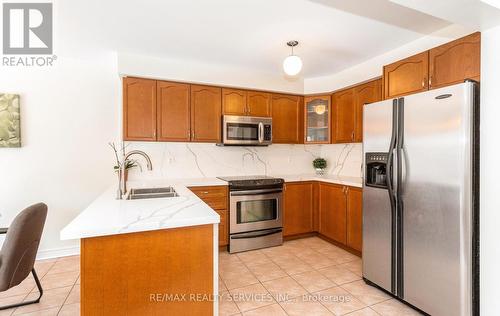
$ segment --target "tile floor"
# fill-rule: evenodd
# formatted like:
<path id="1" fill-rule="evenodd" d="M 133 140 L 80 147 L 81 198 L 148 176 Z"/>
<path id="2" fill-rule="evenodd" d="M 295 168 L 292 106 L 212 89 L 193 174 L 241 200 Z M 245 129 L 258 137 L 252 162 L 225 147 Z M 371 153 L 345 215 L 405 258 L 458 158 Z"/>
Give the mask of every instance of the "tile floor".
<path id="1" fill-rule="evenodd" d="M 221 298 L 218 315 L 277 315 L 338 315 L 361 316 L 380 316 L 421 315 L 419 313 L 373 287 L 366 285 L 362 279 L 361 259 L 317 237 L 312 237 L 285 242 L 283 246 L 235 254 L 220 253 L 219 289 Z"/>
<path id="2" fill-rule="evenodd" d="M 362 316 L 421 315 L 412 309 L 372 287 L 366 285 L 361 279 L 361 259 L 316 237 L 287 241 L 283 246 L 230 255 L 224 252 L 220 254 L 219 288 L 220 292 L 220 315 L 339 315 Z M 80 304 L 79 277 L 79 256 L 74 256 L 56 259 L 37 261 L 36 269 L 44 289 L 44 294 L 40 303 L 9 310 L 0 311 L 0 316 L 9 315 L 79 315 Z M 38 292 L 31 276 L 21 284 L 7 291 L 0 293 L 0 306 L 35 298 Z"/>

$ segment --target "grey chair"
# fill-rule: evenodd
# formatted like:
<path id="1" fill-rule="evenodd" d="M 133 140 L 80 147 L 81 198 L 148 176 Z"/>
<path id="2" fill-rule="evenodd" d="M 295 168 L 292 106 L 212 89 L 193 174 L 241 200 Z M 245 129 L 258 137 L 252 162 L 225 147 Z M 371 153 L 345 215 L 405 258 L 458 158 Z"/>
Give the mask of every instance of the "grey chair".
<path id="1" fill-rule="evenodd" d="M 0 310 L 27 305 L 39 302 L 43 294 L 43 290 L 34 268 L 34 264 L 47 214 L 47 206 L 42 203 L 38 203 L 27 208 L 17 215 L 9 228 L 0 229 L 0 234 L 6 234 L 5 240 L 0 251 L 0 292 L 5 291 L 19 284 L 24 280 L 32 273 L 39 291 L 39 297 L 34 300 L 0 307 Z"/>

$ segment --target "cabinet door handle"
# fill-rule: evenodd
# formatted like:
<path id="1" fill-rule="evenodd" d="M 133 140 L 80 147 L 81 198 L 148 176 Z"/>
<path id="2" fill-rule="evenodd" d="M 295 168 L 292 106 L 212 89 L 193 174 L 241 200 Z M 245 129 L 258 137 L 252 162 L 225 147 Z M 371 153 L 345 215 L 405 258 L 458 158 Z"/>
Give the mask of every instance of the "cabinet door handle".
<path id="1" fill-rule="evenodd" d="M 354 133 L 355 135 L 354 130 L 351 134 L 351 140 L 354 140 L 355 137 L 353 136 L 355 136 Z"/>
<path id="2" fill-rule="evenodd" d="M 432 76 L 430 76 L 429 79 L 429 88 L 432 87 Z"/>
<path id="3" fill-rule="evenodd" d="M 426 80 L 425 76 L 424 79 L 422 81 L 422 88 L 426 87 L 425 86 Z"/>

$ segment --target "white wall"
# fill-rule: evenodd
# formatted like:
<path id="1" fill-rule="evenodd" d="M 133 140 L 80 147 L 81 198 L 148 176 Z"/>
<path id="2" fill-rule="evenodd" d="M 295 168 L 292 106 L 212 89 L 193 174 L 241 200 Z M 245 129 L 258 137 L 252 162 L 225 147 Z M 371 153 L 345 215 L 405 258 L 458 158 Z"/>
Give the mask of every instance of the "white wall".
<path id="1" fill-rule="evenodd" d="M 480 190 L 481 194 L 480 201 L 480 239 L 481 315 L 492 316 L 500 314 L 500 305 L 498 285 L 500 284 L 500 271 L 499 267 L 500 259 L 499 233 L 500 215 L 499 182 L 500 174 L 500 145 L 499 141 L 500 129 L 499 119 L 500 115 L 500 26 L 492 29 L 482 32 L 481 75 L 481 154 Z"/>
<path id="2" fill-rule="evenodd" d="M 304 81 L 304 91 L 306 94 L 330 92 L 336 90 L 362 82 L 377 77 L 382 76 L 383 72 L 383 66 L 404 58 L 408 57 L 421 52 L 440 45 L 473 32 L 473 30 L 467 29 L 457 25 L 451 25 L 439 31 L 409 43 L 391 51 L 375 57 L 355 66 L 331 75 L 312 78 L 306 78 Z"/>
<path id="3" fill-rule="evenodd" d="M 192 60 L 169 59 L 152 57 L 120 52 L 117 54 L 118 58 L 118 70 L 121 76 L 135 76 L 167 80 L 217 85 L 222 86 L 235 87 L 302 94 L 304 90 L 304 82 L 301 77 L 293 78 L 286 77 L 281 73 L 266 72 L 254 70 L 250 68 L 245 68 L 227 65 L 207 64 Z"/>
<path id="4" fill-rule="evenodd" d="M 49 206 L 48 216 L 40 248 L 40 256 L 50 256 L 58 253 L 73 252 L 78 245 L 78 241 L 60 241 L 58 232 L 100 193 L 111 184 L 114 178 L 110 167 L 113 161 L 107 142 L 118 138 L 118 98 L 119 78 L 117 74 L 114 54 L 102 53 L 81 59 L 60 57 L 53 67 L 38 68 L 2 67 L 0 71 L 0 91 L 20 94 L 21 106 L 21 126 L 22 148 L 0 148 L 0 226 L 8 226 L 16 214 L 28 205 L 42 201 Z"/>

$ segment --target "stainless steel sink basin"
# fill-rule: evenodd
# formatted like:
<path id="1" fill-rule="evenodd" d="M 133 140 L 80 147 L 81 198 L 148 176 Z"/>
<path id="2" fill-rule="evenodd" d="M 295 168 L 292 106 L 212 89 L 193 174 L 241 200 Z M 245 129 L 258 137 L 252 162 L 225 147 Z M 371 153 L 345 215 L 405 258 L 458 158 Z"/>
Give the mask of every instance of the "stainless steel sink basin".
<path id="1" fill-rule="evenodd" d="M 179 196 L 175 190 L 171 187 L 159 187 L 157 188 L 143 188 L 131 189 L 127 199 L 132 200 L 141 199 L 162 198 L 175 197 Z"/>

